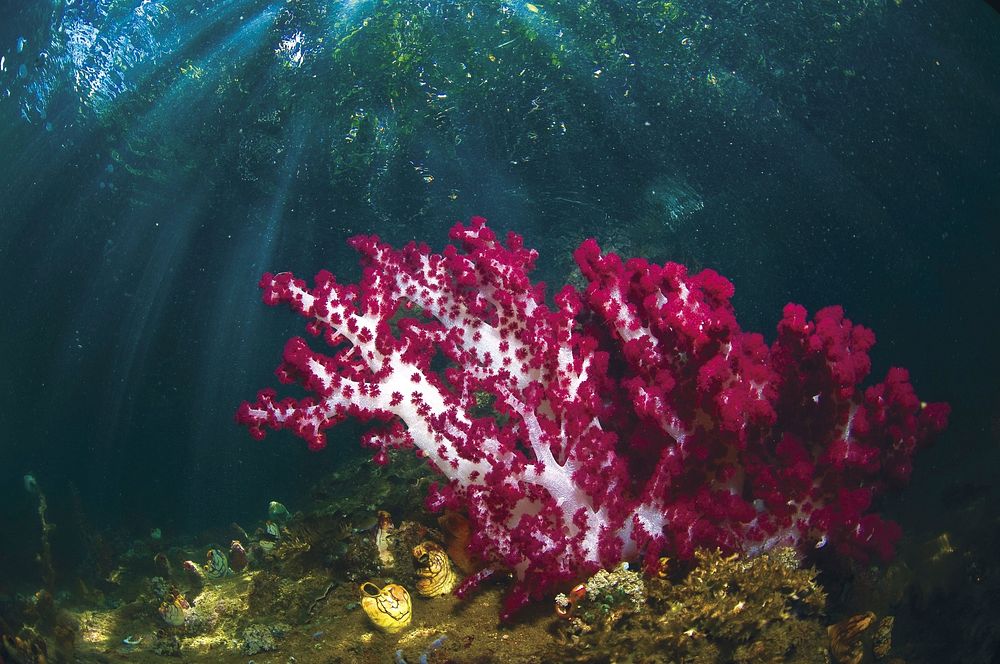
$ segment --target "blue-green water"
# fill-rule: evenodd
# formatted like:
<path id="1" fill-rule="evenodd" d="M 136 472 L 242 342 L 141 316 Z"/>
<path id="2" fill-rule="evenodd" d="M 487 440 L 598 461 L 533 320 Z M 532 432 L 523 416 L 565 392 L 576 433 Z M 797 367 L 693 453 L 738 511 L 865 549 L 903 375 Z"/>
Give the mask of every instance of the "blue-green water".
<path id="1" fill-rule="evenodd" d="M 911 489 L 885 506 L 917 540 L 965 518 L 996 524 L 996 511 L 963 512 L 943 495 L 993 496 L 1000 452 L 1000 360 L 997 349 L 1000 266 L 1000 16 L 980 0 L 747 2 L 742 0 L 598 2 L 204 1 L 62 0 L 0 4 L 0 416 L 0 493 L 6 521 L 0 532 L 0 594 L 35 574 L 37 522 L 20 478 L 30 470 L 47 489 L 56 522 L 84 512 L 91 526 L 141 534 L 154 527 L 188 533 L 256 515 L 269 499 L 305 502 L 310 486 L 358 451 L 355 428 L 339 429 L 341 444 L 312 457 L 298 441 L 277 437 L 257 445 L 232 421 L 236 405 L 270 382 L 282 340 L 298 331 L 297 322 L 260 304 L 256 284 L 263 271 L 330 269 L 348 279 L 358 273 L 344 239 L 372 231 L 398 244 L 415 238 L 440 249 L 452 222 L 479 214 L 499 230 L 514 229 L 540 252 L 539 277 L 559 285 L 572 275 L 571 249 L 591 235 L 621 253 L 714 268 L 734 282 L 741 326 L 771 334 L 784 303 L 843 304 L 851 318 L 876 330 L 875 376 L 891 364 L 909 367 L 922 398 L 950 401 L 955 412 L 947 435 L 918 459 Z M 73 568 L 73 532 L 57 532 L 55 556 Z"/>

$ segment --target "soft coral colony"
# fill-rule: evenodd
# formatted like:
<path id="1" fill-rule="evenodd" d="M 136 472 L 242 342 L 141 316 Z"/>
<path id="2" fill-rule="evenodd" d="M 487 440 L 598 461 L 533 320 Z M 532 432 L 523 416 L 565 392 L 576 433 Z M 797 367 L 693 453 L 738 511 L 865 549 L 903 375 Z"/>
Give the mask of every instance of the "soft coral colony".
<path id="1" fill-rule="evenodd" d="M 442 254 L 414 242 L 399 250 L 370 235 L 350 240 L 361 256 L 364 274 L 358 284 L 339 284 L 328 271 L 318 273 L 311 288 L 288 272 L 261 278 L 266 304 L 286 303 L 309 320 L 308 330 L 334 348 L 333 355 L 316 352 L 300 337 L 289 339 L 277 374 L 282 383 L 300 382 L 313 397 L 278 400 L 273 389 L 242 405 L 237 417 L 258 438 L 268 429 L 290 429 L 316 450 L 326 446 L 325 430 L 350 416 L 379 423 L 362 440 L 382 464 L 389 448 L 416 448 L 447 480 L 428 498 L 432 506 L 465 509 L 473 528 L 470 548 L 495 566 L 511 570 L 518 579 L 504 606 L 507 614 L 558 585 L 641 555 L 650 566 L 663 554 L 689 558 L 699 546 L 754 554 L 779 545 L 828 546 L 852 556 L 890 556 L 900 528 L 869 511 L 875 495 L 908 479 L 914 452 L 947 423 L 948 405 L 920 403 L 904 369 L 892 368 L 883 382 L 864 389 L 860 384 L 869 374 L 873 332 L 846 319 L 838 306 L 819 310 L 811 321 L 802 306 L 787 304 L 773 344 L 738 327 L 730 301 L 734 286 L 710 269 L 691 276 L 680 264 L 657 265 L 602 252 L 594 240 L 583 242 L 574 255 L 588 285 L 582 292 L 566 285 L 548 306 L 543 285 L 528 278 L 538 254 L 512 232 L 502 244 L 480 217 L 455 226 Z M 484 394 L 493 398 L 492 416 L 478 418 Z"/>

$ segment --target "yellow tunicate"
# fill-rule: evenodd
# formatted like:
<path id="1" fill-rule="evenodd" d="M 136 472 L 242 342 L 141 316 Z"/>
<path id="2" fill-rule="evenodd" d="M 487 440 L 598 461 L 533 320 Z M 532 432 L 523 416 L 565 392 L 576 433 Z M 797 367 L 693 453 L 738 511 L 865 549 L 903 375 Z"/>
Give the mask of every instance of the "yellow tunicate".
<path id="1" fill-rule="evenodd" d="M 415 560 L 417 580 L 416 585 L 417 592 L 424 597 L 434 597 L 450 593 L 457 583 L 457 577 L 451 562 L 446 552 L 437 543 L 426 541 L 413 548 L 412 553 Z"/>
<path id="2" fill-rule="evenodd" d="M 410 595 L 405 588 L 397 584 L 390 583 L 380 589 L 371 582 L 366 582 L 360 586 L 361 597 L 360 602 L 362 608 L 376 627 L 388 633 L 395 633 L 409 626 L 412 619 L 412 605 Z"/>

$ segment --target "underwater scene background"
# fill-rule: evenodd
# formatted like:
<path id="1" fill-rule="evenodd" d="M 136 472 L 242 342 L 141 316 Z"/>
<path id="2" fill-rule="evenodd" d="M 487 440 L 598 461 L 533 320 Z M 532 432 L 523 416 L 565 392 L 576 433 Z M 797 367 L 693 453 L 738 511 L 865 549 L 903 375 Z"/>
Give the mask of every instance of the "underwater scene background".
<path id="1" fill-rule="evenodd" d="M 626 661 L 683 661 L 994 662 L 1000 659 L 997 472 L 1000 467 L 1000 250 L 1000 14 L 980 0 L 517 2 L 55 0 L 0 3 L 0 501 L 0 662 L 207 661 Z M 265 272 L 310 276 L 325 268 L 349 284 L 362 274 L 348 237 L 374 233 L 396 248 L 415 240 L 440 253 L 453 224 L 481 214 L 501 238 L 512 230 L 539 253 L 533 279 L 547 282 L 549 302 L 564 283 L 582 284 L 572 253 L 588 237 L 617 254 L 716 270 L 736 286 L 732 302 L 741 327 L 772 341 L 785 304 L 842 305 L 850 319 L 875 331 L 871 376 L 903 365 L 922 399 L 951 405 L 948 429 L 917 455 L 908 487 L 879 496 L 874 509 L 903 526 L 892 562 L 841 560 L 818 547 L 800 560 L 781 549 L 745 562 L 706 550 L 644 578 L 617 567 L 587 581 L 589 596 L 577 597 L 571 582 L 503 624 L 499 620 L 506 582 L 494 579 L 470 600 L 413 597 L 413 626 L 394 634 L 367 620 L 363 603 L 394 580 L 414 591 L 413 546 L 440 543 L 463 573 L 463 516 L 444 523 L 422 504 L 434 474 L 411 454 L 397 453 L 383 469 L 358 442 L 367 426 L 351 420 L 329 431 L 327 448 L 316 453 L 287 432 L 257 442 L 233 419 L 238 407 L 274 379 L 285 339 L 303 333 L 298 317 L 262 305 L 258 283 Z M 387 525 L 393 519 L 395 556 L 376 545 Z M 229 556 L 215 580 L 211 552 Z M 697 586 L 700 578 L 717 579 L 721 590 Z M 248 549 L 241 569 L 234 538 Z"/>

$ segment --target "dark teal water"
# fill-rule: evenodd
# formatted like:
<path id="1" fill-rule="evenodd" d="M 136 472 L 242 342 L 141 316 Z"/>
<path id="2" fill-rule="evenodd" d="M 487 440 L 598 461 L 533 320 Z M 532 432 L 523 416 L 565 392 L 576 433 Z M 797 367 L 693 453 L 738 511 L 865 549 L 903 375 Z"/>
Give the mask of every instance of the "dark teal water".
<path id="1" fill-rule="evenodd" d="M 1000 16 L 981 0 L 932 1 L 672 2 L 327 2 L 62 0 L 0 4 L 0 403 L 0 500 L 5 507 L 0 569 L 31 575 L 36 522 L 20 477 L 31 470 L 48 492 L 55 515 L 83 514 L 102 529 L 189 531 L 256 515 L 269 499 L 304 501 L 308 485 L 356 450 L 355 430 L 343 426 L 338 445 L 315 457 L 290 438 L 255 444 L 231 419 L 236 406 L 270 380 L 283 338 L 299 332 L 296 320 L 260 305 L 256 282 L 263 271 L 357 273 L 344 239 L 361 232 L 441 247 L 453 221 L 483 214 L 499 230 L 515 229 L 540 251 L 539 277 L 559 285 L 572 273 L 571 250 L 589 235 L 621 253 L 714 268 L 734 281 L 741 325 L 769 335 L 788 300 L 812 309 L 836 302 L 878 335 L 874 375 L 895 364 L 910 368 L 921 397 L 952 402 L 954 412 L 947 436 L 919 458 L 911 489 L 885 506 L 916 538 L 958 518 L 950 496 L 993 491 L 1000 452 L 999 314 L 1000 134 Z"/>

